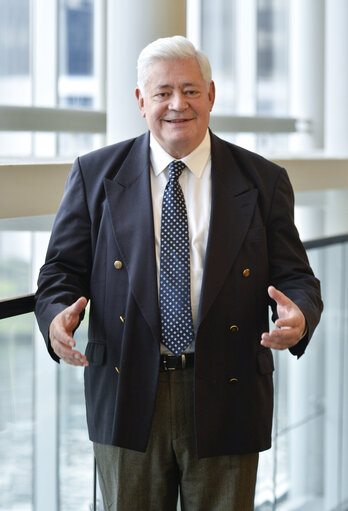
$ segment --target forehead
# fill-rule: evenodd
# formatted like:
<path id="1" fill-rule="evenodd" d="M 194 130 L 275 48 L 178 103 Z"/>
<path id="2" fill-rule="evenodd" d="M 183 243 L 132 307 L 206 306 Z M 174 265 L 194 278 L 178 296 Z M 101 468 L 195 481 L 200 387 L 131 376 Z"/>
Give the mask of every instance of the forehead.
<path id="1" fill-rule="evenodd" d="M 204 85 L 204 81 L 197 59 L 189 57 L 191 58 L 177 59 L 159 59 L 154 62 L 151 67 L 147 82 L 146 87 L 151 89 L 156 88 L 171 87 L 193 85 Z"/>

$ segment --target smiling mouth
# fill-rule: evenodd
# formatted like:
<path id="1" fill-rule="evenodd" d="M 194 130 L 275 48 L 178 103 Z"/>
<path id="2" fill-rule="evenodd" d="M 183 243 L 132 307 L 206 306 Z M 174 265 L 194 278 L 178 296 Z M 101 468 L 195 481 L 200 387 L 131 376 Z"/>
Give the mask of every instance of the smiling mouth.
<path id="1" fill-rule="evenodd" d="M 191 121 L 192 119 L 188 118 L 190 119 L 164 119 L 164 121 L 169 123 L 178 124 L 185 123 Z"/>

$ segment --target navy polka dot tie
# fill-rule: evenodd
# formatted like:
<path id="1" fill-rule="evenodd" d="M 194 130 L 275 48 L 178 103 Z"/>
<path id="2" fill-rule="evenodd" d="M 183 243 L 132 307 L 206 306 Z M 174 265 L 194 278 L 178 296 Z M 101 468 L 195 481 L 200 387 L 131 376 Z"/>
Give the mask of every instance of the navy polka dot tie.
<path id="1" fill-rule="evenodd" d="M 160 293 L 161 333 L 163 344 L 178 357 L 193 340 L 194 336 L 191 307 L 190 284 L 190 258 L 188 225 L 186 207 L 182 190 L 178 180 L 186 164 L 180 161 L 174 161 L 169 164 L 169 179 L 164 192 L 162 207 L 161 226 L 160 271 Z"/>

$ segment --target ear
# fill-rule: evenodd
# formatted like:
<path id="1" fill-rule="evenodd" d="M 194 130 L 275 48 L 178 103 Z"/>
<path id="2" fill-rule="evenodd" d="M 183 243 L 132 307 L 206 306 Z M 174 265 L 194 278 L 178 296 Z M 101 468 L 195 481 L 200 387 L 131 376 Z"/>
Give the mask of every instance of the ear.
<path id="1" fill-rule="evenodd" d="M 210 84 L 208 92 L 208 96 L 210 105 L 210 111 L 212 111 L 215 100 L 215 85 L 214 81 L 211 81 Z"/>
<path id="2" fill-rule="evenodd" d="M 140 111 L 143 118 L 147 117 L 146 116 L 144 101 L 144 97 L 143 97 L 139 88 L 136 88 L 135 93 Z"/>

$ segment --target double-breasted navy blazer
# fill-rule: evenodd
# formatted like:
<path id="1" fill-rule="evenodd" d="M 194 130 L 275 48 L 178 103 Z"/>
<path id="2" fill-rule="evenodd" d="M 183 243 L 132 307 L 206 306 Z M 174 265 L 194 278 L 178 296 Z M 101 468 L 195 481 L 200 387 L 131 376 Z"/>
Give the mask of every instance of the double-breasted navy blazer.
<path id="1" fill-rule="evenodd" d="M 41 269 L 36 297 L 36 315 L 51 356 L 58 360 L 51 347 L 48 336 L 49 324 L 55 316 L 82 295 L 90 300 L 89 330 L 86 354 L 90 365 L 85 368 L 85 390 L 88 428 L 91 440 L 141 451 L 146 450 L 156 397 L 160 351 L 160 323 L 150 178 L 149 138 L 148 134 L 101 149 L 76 159 L 68 178 L 63 199 L 55 220 L 45 264 Z M 318 321 L 322 307 L 319 284 L 308 264 L 306 255 L 293 222 L 293 193 L 285 170 L 255 154 L 226 142 L 211 133 L 212 174 L 212 206 L 197 326 L 195 361 L 195 422 L 198 457 L 263 451 L 270 447 L 273 404 L 273 360 L 271 351 L 260 344 L 261 334 L 268 329 L 269 304 L 275 309 L 268 296 L 267 287 L 272 283 L 299 306 L 306 318 L 308 333 L 291 351 L 299 356 L 303 353 Z"/>

